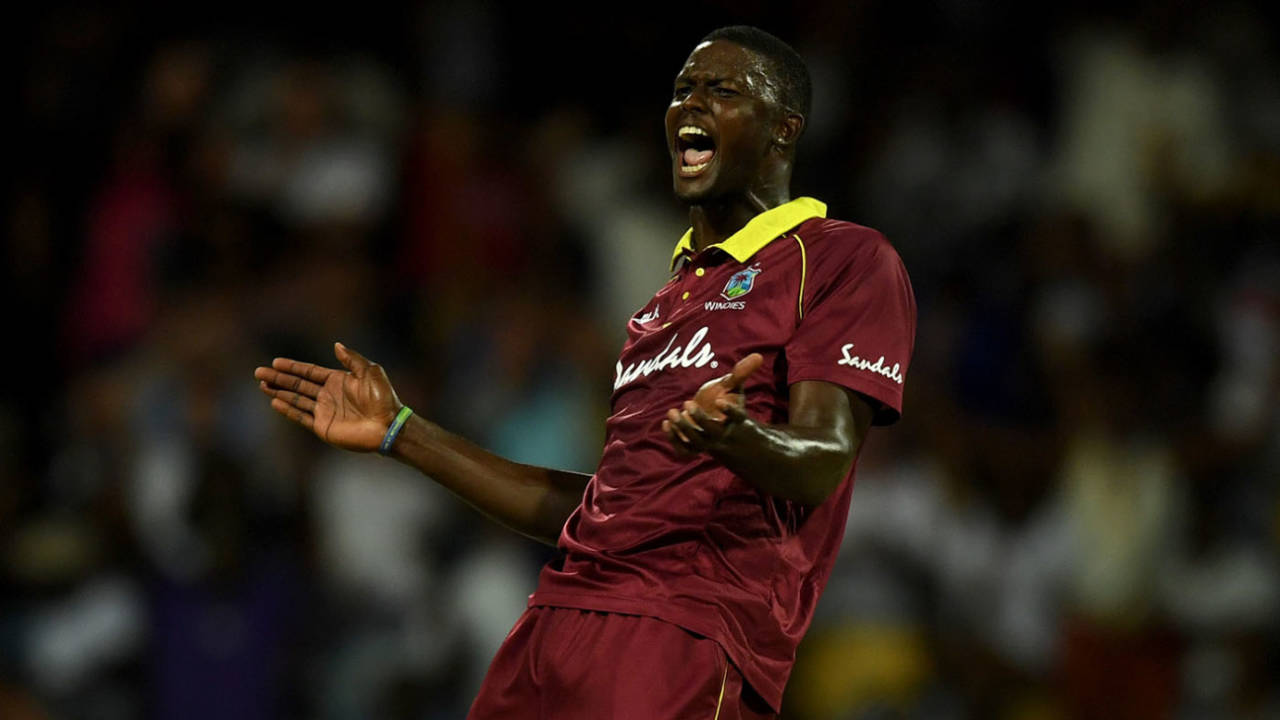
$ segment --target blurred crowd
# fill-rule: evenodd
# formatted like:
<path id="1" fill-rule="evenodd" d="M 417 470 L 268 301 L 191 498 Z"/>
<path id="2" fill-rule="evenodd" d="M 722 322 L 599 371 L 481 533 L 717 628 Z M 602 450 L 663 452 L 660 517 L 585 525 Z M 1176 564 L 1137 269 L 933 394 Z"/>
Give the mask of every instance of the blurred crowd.
<path id="1" fill-rule="evenodd" d="M 251 372 L 277 355 L 330 364 L 336 339 L 383 363 L 406 404 L 511 459 L 589 472 L 597 461 L 623 323 L 665 280 L 670 249 L 687 224 L 673 198 L 661 120 L 675 72 L 700 35 L 722 24 L 755 23 L 794 43 L 812 66 L 816 97 L 792 189 L 828 202 L 832 215 L 882 229 L 902 254 L 918 295 L 920 325 L 902 422 L 872 432 L 862 454 L 844 547 L 793 675 L 782 717 L 798 720 L 1274 719 L 1280 716 L 1280 57 L 1275 9 L 1238 1 L 1082 3 L 1066 9 L 991 0 L 926 4 L 817 2 L 788 10 L 755 1 L 632 7 L 509 5 L 448 0 L 405 7 L 346 9 L 338 13 L 108 10 L 91 5 L 32 9 L 12 27 L 17 58 L 1 292 L 10 326 L 0 400 L 0 719 L 460 718 L 552 550 L 510 534 L 396 462 L 334 451 L 269 411 Z"/>

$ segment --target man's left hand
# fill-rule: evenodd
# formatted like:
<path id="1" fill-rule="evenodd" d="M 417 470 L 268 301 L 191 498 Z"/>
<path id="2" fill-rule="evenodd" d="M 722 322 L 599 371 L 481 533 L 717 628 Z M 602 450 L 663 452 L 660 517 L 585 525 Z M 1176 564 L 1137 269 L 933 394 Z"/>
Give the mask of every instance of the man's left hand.
<path id="1" fill-rule="evenodd" d="M 749 419 L 745 409 L 745 396 L 740 392 L 745 380 L 763 365 L 763 357 L 756 352 L 738 361 L 730 373 L 706 383 L 698 390 L 693 399 L 685 401 L 680 409 L 670 408 L 661 426 L 677 452 L 683 455 L 691 455 L 700 452 L 714 450 L 730 440 L 734 430 Z"/>

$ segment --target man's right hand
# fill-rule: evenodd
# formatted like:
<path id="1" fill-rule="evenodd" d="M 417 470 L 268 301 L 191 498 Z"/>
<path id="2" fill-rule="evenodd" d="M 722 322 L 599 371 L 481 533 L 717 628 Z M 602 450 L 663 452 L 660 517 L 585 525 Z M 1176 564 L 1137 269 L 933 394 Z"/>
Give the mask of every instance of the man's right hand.
<path id="1" fill-rule="evenodd" d="M 271 367 L 257 367 L 254 372 L 261 390 L 270 397 L 272 409 L 315 433 L 321 439 L 339 448 L 367 452 L 378 449 L 388 428 L 402 406 L 383 368 L 340 343 L 335 343 L 335 354 L 346 370 L 333 369 L 284 358 L 273 359 Z"/>

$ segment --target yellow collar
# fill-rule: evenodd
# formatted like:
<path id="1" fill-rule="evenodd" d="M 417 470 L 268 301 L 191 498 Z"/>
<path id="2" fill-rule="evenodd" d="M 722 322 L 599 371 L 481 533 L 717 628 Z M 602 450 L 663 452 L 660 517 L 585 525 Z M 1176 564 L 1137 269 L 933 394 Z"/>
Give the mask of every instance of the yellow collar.
<path id="1" fill-rule="evenodd" d="M 774 239 L 809 219 L 816 217 L 826 217 L 827 205 L 811 197 L 800 197 L 755 216 L 742 228 L 720 243 L 710 246 L 722 250 L 739 262 L 744 262 Z M 683 253 L 693 253 L 691 227 L 677 243 L 671 259 L 671 270 L 675 268 L 676 263 Z"/>

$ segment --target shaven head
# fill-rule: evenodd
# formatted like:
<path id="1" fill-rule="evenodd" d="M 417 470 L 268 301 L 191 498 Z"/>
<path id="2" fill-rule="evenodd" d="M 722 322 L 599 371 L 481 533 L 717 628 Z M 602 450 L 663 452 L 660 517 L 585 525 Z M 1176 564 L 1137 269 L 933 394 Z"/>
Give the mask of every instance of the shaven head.
<path id="1" fill-rule="evenodd" d="M 770 98 L 792 112 L 808 117 L 812 101 L 812 86 L 808 69 L 803 59 L 792 47 L 772 34 L 753 26 L 739 25 L 719 28 L 706 35 L 701 42 L 722 40 L 733 43 L 757 53 L 764 60 L 767 67 L 763 80 Z"/>

